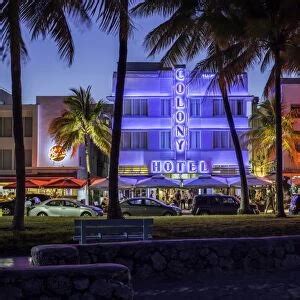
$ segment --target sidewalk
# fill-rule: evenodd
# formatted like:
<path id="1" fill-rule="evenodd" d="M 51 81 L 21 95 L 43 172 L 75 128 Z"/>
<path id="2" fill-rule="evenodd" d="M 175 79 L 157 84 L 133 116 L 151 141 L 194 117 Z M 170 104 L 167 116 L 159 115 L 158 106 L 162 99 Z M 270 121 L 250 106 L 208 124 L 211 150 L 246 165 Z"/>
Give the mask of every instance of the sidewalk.
<path id="1" fill-rule="evenodd" d="M 299 284 L 300 272 L 300 268 L 294 270 L 286 271 L 278 270 L 275 272 L 260 272 L 248 274 L 240 273 L 220 273 L 216 274 L 206 273 L 201 274 L 196 280 L 195 278 L 189 279 L 183 278 L 180 280 L 159 280 L 155 279 L 142 282 L 138 282 L 134 283 L 135 296 L 134 299 L 139 300 L 190 300 L 206 299 L 208 300 L 217 299 L 228 300 L 230 299 L 237 300 L 241 299 L 246 300 L 261 300 L 300 299 L 300 288 Z"/>

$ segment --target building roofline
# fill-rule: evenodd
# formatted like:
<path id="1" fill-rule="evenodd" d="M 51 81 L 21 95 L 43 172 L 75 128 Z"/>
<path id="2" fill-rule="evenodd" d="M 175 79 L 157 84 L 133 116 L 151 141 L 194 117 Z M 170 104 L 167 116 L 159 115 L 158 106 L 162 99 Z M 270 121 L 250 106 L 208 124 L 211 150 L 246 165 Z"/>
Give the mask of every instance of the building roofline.
<path id="1" fill-rule="evenodd" d="M 293 78 L 281 78 L 281 83 L 284 84 L 300 84 L 300 77 L 297 77 Z"/>

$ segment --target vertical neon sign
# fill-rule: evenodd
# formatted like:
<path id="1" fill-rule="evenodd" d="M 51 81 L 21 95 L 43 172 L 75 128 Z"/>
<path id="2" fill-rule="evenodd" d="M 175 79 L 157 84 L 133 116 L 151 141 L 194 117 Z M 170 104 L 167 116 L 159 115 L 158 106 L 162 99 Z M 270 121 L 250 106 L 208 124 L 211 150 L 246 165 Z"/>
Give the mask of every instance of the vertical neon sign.
<path id="1" fill-rule="evenodd" d="M 175 80 L 174 103 L 174 110 L 175 108 L 174 117 L 174 132 L 173 132 L 175 144 L 176 154 L 176 160 L 178 161 L 186 159 L 187 141 L 188 130 L 187 129 L 187 105 L 186 96 L 185 73 L 185 69 L 181 67 L 175 69 Z"/>

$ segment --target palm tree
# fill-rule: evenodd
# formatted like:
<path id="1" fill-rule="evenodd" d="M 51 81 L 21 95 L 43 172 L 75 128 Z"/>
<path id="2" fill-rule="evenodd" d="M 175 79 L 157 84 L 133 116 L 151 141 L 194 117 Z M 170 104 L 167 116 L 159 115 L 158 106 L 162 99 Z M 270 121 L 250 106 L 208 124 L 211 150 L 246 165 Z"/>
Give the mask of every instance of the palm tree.
<path id="1" fill-rule="evenodd" d="M 25 160 L 23 135 L 22 116 L 22 106 L 21 67 L 21 56 L 26 57 L 27 53 L 21 32 L 20 23 L 20 0 L 13 1 L 3 2 L 0 13 L 1 33 L 2 55 L 10 54 L 11 66 L 12 96 L 13 104 L 12 103 L 13 117 L 13 129 L 15 144 L 16 178 L 17 185 L 16 190 L 16 197 L 15 212 L 13 222 L 13 229 L 18 230 L 24 229 L 24 213 L 25 191 Z"/>
<path id="2" fill-rule="evenodd" d="M 246 47 L 246 51 L 247 55 L 237 56 L 236 62 L 243 69 L 247 68 L 255 62 L 261 63 L 261 70 L 263 73 L 270 64 L 271 66 L 271 72 L 264 92 L 265 96 L 274 95 L 275 103 L 275 123 L 276 141 L 275 145 L 276 159 L 276 181 L 277 203 L 277 217 L 285 217 L 283 201 L 283 174 L 282 151 L 283 145 L 282 128 L 281 97 L 281 76 L 283 72 L 289 73 L 299 71 L 300 67 L 299 55 L 300 47 L 300 34 L 299 27 L 300 3 L 296 0 L 287 0 L 283 1 L 279 0 L 251 0 L 247 1 L 239 0 L 234 0 L 234 7 L 230 7 L 232 14 L 240 20 L 240 31 L 236 38 L 243 41 Z"/>
<path id="3" fill-rule="evenodd" d="M 241 181 L 241 202 L 240 213 L 249 213 L 249 195 L 245 168 L 240 144 L 237 132 L 235 127 L 228 96 L 228 89 L 239 81 L 240 70 L 237 68 L 227 68 L 228 64 L 235 56 L 239 49 L 238 45 L 233 45 L 231 48 L 224 33 L 218 35 L 216 30 L 220 30 L 221 25 L 215 22 L 212 16 L 216 14 L 210 2 L 177 0 L 171 5 L 170 1 L 146 0 L 134 8 L 133 13 L 139 15 L 151 15 L 155 13 L 161 13 L 165 17 L 169 17 L 165 22 L 154 29 L 148 34 L 145 41 L 145 45 L 152 56 L 165 49 L 168 49 L 162 60 L 163 63 L 172 66 L 177 64 L 184 59 L 188 61 L 193 60 L 202 51 L 207 49 L 207 58 L 196 65 L 192 73 L 192 78 L 196 79 L 199 72 L 208 72 L 216 74 L 210 84 L 209 90 L 218 88 L 222 96 L 225 111 L 236 155 Z M 231 24 L 227 25 L 231 31 L 234 26 Z M 229 34 L 227 39 L 231 40 Z"/>
<path id="4" fill-rule="evenodd" d="M 117 74 L 115 99 L 112 132 L 112 145 L 110 155 L 109 180 L 109 194 L 108 217 L 110 219 L 119 219 L 123 217 L 119 203 L 118 184 L 119 158 L 122 123 L 123 107 L 123 100 L 126 72 L 128 45 L 128 40 L 131 30 L 131 25 L 129 15 L 129 5 L 135 1 L 129 0 L 90 0 L 88 7 L 94 15 L 96 13 L 100 22 L 100 28 L 109 33 L 118 33 L 119 47 L 119 52 Z"/>
<path id="5" fill-rule="evenodd" d="M 273 159 L 275 154 L 276 135 L 275 120 L 275 100 L 274 98 L 270 99 L 267 99 L 260 103 L 250 119 L 254 125 L 250 131 L 246 133 L 249 142 L 252 146 L 252 151 L 255 152 L 262 150 L 267 160 Z M 282 118 L 282 127 L 283 131 L 282 140 L 283 150 L 289 155 L 291 159 L 294 159 L 297 152 L 295 142 L 300 139 L 300 134 L 294 130 L 294 126 L 295 120 L 292 113 L 284 114 L 285 107 L 281 107 L 283 117 Z"/>
<path id="6" fill-rule="evenodd" d="M 211 37 L 222 48 L 230 46 L 236 48 L 235 59 L 231 58 L 227 65 L 225 75 L 229 82 L 238 71 L 241 73 L 256 63 L 260 63 L 262 72 L 272 63 L 270 75 L 265 90 L 264 95 L 275 94 L 276 111 L 275 109 L 276 123 L 276 175 L 277 203 L 278 217 L 285 217 L 283 204 L 282 167 L 282 133 L 281 110 L 281 90 L 280 79 L 282 72 L 299 72 L 300 66 L 300 60 L 299 56 L 300 46 L 299 18 L 300 12 L 300 4 L 298 0 L 246 0 L 235 0 L 227 1 L 219 0 L 193 1 L 176 0 L 171 5 L 170 1 L 146 0 L 138 7 L 137 12 L 143 15 L 150 15 L 157 11 L 167 16 L 173 14 L 167 21 L 152 31 L 148 36 L 146 45 L 154 46 L 151 53 L 155 53 L 173 43 L 173 47 L 168 50 L 168 57 L 172 59 L 187 58 L 193 59 L 205 40 L 207 27 Z M 189 8 L 182 10 L 184 5 Z"/>
<path id="7" fill-rule="evenodd" d="M 91 87 L 89 86 L 86 90 L 81 87 L 78 89 L 71 89 L 73 94 L 64 100 L 67 109 L 63 111 L 62 115 L 56 118 L 50 123 L 49 130 L 51 137 L 55 140 L 56 144 L 61 146 L 63 150 L 72 150 L 71 156 L 75 155 L 79 147 L 84 144 L 87 175 L 87 182 L 88 200 L 89 198 L 89 188 L 91 181 L 90 150 L 91 140 L 104 154 L 108 155 L 110 151 L 111 135 L 109 127 L 106 125 L 105 121 L 102 101 L 95 103 L 91 95 Z"/>
<path id="8" fill-rule="evenodd" d="M 22 36 L 21 27 L 21 23 L 28 26 L 34 39 L 41 35 L 45 36 L 49 35 L 56 41 L 61 58 L 66 58 L 71 63 L 73 59 L 74 51 L 72 38 L 66 17 L 67 13 L 78 19 L 88 21 L 88 17 L 85 13 L 85 8 L 81 0 L 59 1 L 51 0 L 43 1 L 35 0 L 31 1 L 23 0 L 7 0 L 0 3 L 0 46 L 2 58 L 10 57 L 13 105 L 12 103 L 13 117 L 13 129 L 15 145 L 16 177 L 17 184 L 16 189 L 16 201 L 13 221 L 12 226 L 12 230 L 24 230 L 24 224 L 25 181 L 25 161 L 22 118 L 22 96 L 21 73 L 21 59 L 27 57 L 27 50 Z"/>

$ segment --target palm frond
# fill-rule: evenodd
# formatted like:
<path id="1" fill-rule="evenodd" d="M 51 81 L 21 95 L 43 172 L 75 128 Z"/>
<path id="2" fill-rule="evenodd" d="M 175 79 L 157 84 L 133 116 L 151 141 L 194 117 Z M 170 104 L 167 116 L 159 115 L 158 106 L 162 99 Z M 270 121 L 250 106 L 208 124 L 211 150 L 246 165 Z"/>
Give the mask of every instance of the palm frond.
<path id="1" fill-rule="evenodd" d="M 67 61 L 70 66 L 73 62 L 75 50 L 74 44 L 68 20 L 68 17 L 72 17 L 77 22 L 88 25 L 90 24 L 90 19 L 84 4 L 81 0 L 45 0 L 43 1 L 35 0 L 33 1 L 26 1 L 26 5 L 24 6 L 23 15 L 25 21 L 32 34 L 32 39 L 36 39 L 40 36 L 44 38 L 49 35 L 53 38 L 57 46 L 61 58 Z"/>

